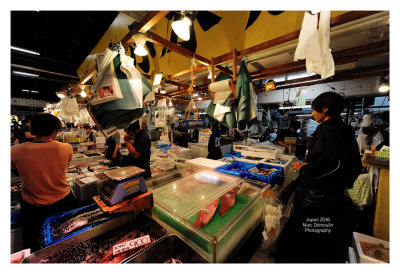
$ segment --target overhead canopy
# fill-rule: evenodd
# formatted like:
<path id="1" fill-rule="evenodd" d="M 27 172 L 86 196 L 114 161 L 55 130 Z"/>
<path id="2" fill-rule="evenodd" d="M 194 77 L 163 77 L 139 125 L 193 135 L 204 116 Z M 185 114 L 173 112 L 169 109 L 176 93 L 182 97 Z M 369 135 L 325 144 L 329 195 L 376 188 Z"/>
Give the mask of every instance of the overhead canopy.
<path id="1" fill-rule="evenodd" d="M 301 27 L 304 11 L 285 11 L 279 14 L 274 15 L 267 11 L 256 12 L 252 11 L 199 11 L 193 25 L 195 35 L 192 34 L 190 40 L 186 42 L 177 37 L 176 43 L 209 60 L 213 57 L 215 57 L 225 54 L 235 48 L 239 51 L 259 44 L 277 37 L 299 30 Z M 147 43 L 145 47 L 150 54 L 144 57 L 136 56 L 137 68 L 142 72 L 149 75 L 154 70 L 160 71 L 165 75 L 171 75 L 189 68 L 192 60 L 174 52 L 169 52 L 160 58 L 163 47 L 154 44 L 155 52 L 151 50 L 151 46 Z M 110 42 L 116 42 L 122 39 L 129 31 L 128 26 L 136 20 L 121 12 L 90 54 L 102 53 L 108 47 Z M 171 41 L 171 35 L 172 29 L 170 24 L 174 21 L 172 17 L 170 21 L 166 16 L 159 21 L 150 31 L 165 39 Z M 81 78 L 94 63 L 94 57 L 89 55 L 76 72 Z M 331 11 L 331 18 L 346 13 L 346 11 Z M 129 49 L 126 54 L 131 54 Z M 175 13 L 170 12 L 170 16 Z"/>

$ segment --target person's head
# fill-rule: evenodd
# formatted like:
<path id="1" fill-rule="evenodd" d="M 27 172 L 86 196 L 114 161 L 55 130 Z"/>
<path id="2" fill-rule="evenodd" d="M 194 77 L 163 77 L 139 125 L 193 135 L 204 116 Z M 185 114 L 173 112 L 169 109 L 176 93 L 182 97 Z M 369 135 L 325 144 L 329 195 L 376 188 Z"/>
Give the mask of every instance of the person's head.
<path id="1" fill-rule="evenodd" d="M 211 127 L 212 132 L 220 131 L 219 130 L 219 124 L 216 122 L 212 122 Z"/>
<path id="2" fill-rule="evenodd" d="M 25 123 L 27 124 L 31 124 L 31 123 L 33 116 L 31 115 L 27 115 L 25 118 Z"/>
<path id="3" fill-rule="evenodd" d="M 54 135 L 53 139 L 61 129 L 62 128 L 62 124 L 60 120 L 55 116 L 51 114 L 47 113 L 42 113 L 34 116 L 31 121 L 31 126 L 32 134 L 38 137 L 49 136 L 53 135 L 54 133 Z"/>
<path id="4" fill-rule="evenodd" d="M 88 132 L 92 129 L 91 128 L 88 124 L 84 124 L 86 125 L 83 125 L 83 129 L 87 132 Z"/>
<path id="5" fill-rule="evenodd" d="M 174 129 L 175 127 L 175 123 L 174 122 L 170 124 L 171 129 Z"/>
<path id="6" fill-rule="evenodd" d="M 125 129 L 123 130 L 128 134 L 132 134 L 139 130 L 140 129 L 140 125 L 139 120 L 137 120 L 133 123 L 132 123 Z"/>
<path id="7" fill-rule="evenodd" d="M 292 122 L 291 120 L 289 127 L 292 132 L 296 132 L 300 127 L 300 122 L 295 120 L 293 120 Z"/>
<path id="8" fill-rule="evenodd" d="M 313 110 L 312 114 L 316 122 L 323 122 L 331 118 L 339 116 L 342 112 L 345 106 L 345 100 L 343 96 L 338 94 L 334 92 L 325 92 L 316 97 L 312 103 L 312 108 Z"/>

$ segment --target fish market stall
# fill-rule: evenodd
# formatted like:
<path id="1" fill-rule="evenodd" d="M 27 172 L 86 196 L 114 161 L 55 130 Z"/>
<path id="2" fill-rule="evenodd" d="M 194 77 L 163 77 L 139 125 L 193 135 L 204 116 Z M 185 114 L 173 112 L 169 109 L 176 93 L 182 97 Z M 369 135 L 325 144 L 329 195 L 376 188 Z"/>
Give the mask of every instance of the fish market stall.
<path id="1" fill-rule="evenodd" d="M 263 206 L 262 194 L 263 190 L 242 179 L 210 170 L 203 170 L 192 174 L 187 171 L 181 178 L 152 188 L 154 198 L 153 217 L 162 224 L 166 226 L 169 231 L 176 233 L 192 247 L 210 262 L 225 262 L 237 247 L 242 243 L 261 221 Z"/>
<path id="2" fill-rule="evenodd" d="M 234 145 L 234 150 L 236 153 L 240 153 L 240 161 L 254 163 L 261 163 L 274 165 L 284 167 L 284 175 L 285 179 L 282 185 L 282 189 L 286 188 L 291 182 L 297 179 L 298 173 L 293 170 L 291 164 L 298 161 L 297 157 L 290 155 L 282 154 L 280 150 L 275 150 L 271 148 L 260 148 L 260 145 L 256 146 L 252 146 Z"/>
<path id="3" fill-rule="evenodd" d="M 138 213 L 134 212 L 133 213 L 125 214 L 97 226 L 91 229 L 49 246 L 34 253 L 22 261 L 22 263 L 122 263 L 128 260 L 142 250 L 154 244 L 165 236 L 168 231 L 143 212 Z M 135 248 L 123 252 L 119 252 L 120 250 L 118 245 L 141 237 L 143 244 L 138 243 Z"/>

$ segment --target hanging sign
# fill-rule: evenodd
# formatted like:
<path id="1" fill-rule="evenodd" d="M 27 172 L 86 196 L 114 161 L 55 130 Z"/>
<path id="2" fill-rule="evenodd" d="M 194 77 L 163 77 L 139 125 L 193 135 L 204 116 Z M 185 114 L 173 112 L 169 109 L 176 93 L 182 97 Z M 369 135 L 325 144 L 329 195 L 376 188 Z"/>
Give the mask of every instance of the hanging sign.
<path id="1" fill-rule="evenodd" d="M 143 245 L 150 244 L 151 242 L 149 235 L 145 235 L 145 236 L 137 238 L 133 240 L 121 243 L 113 246 L 113 255 L 114 255 L 133 249 Z"/>
<path id="2" fill-rule="evenodd" d="M 212 132 L 210 131 L 212 130 L 205 129 L 201 129 L 201 131 L 199 133 L 199 143 L 206 143 L 208 144 L 209 139 Z"/>
<path id="3" fill-rule="evenodd" d="M 166 122 L 165 111 L 163 110 L 156 110 L 155 113 L 155 127 L 166 127 Z"/>
<path id="4" fill-rule="evenodd" d="M 171 144 L 170 152 L 174 154 L 179 154 L 180 152 L 181 147 L 174 144 Z"/>
<path id="5" fill-rule="evenodd" d="M 300 92 L 299 97 L 298 95 L 297 106 L 300 107 L 305 106 L 306 104 L 307 95 L 307 91 L 306 89 L 302 89 Z"/>

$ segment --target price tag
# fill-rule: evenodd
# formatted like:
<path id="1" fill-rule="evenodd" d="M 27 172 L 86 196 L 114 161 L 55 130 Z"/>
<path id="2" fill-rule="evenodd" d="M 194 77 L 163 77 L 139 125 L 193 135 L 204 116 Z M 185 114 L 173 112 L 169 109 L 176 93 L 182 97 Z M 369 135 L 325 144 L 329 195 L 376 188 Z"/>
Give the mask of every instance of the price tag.
<path id="1" fill-rule="evenodd" d="M 145 235 L 145 236 L 137 238 L 133 240 L 118 244 L 113 246 L 113 255 L 114 255 L 133 249 L 138 247 L 144 245 L 151 243 L 151 239 L 150 239 L 149 235 Z"/>
<path id="2" fill-rule="evenodd" d="M 84 152 L 88 151 L 88 147 L 86 146 L 78 146 L 77 150 L 78 148 L 78 152 Z"/>
<path id="3" fill-rule="evenodd" d="M 181 147 L 174 144 L 172 144 L 170 150 L 170 152 L 175 154 L 179 154 Z"/>

